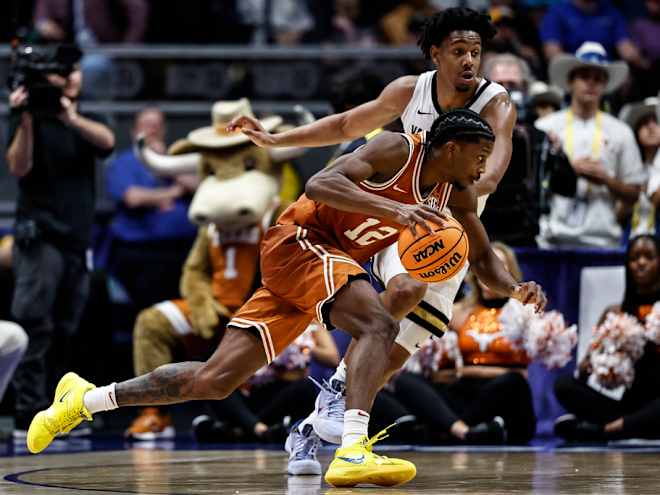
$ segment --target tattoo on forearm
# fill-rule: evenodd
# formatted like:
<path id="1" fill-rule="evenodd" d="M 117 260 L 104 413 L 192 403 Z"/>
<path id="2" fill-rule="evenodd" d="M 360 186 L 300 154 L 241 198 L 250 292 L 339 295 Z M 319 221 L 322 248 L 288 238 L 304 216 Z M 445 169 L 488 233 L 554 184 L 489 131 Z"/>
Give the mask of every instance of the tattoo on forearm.
<path id="1" fill-rule="evenodd" d="M 185 362 L 163 365 L 150 373 L 116 384 L 116 398 L 119 406 L 142 405 L 140 406 L 172 404 L 183 402 L 193 399 L 194 380 L 195 372 L 204 364 L 200 362 Z"/>

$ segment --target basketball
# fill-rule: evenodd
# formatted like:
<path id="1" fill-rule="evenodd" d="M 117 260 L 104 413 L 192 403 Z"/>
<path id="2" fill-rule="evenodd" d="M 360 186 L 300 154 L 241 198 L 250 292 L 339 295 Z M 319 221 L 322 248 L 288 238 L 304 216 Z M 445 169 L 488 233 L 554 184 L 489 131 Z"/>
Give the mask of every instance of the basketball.
<path id="1" fill-rule="evenodd" d="M 449 216 L 448 225 L 444 227 L 428 221 L 434 232 L 430 233 L 417 224 L 415 236 L 408 228 L 401 231 L 398 241 L 398 251 L 402 264 L 411 276 L 417 280 L 428 283 L 444 281 L 452 277 L 460 271 L 468 257 L 469 245 L 467 236 L 461 224 L 453 218 Z"/>

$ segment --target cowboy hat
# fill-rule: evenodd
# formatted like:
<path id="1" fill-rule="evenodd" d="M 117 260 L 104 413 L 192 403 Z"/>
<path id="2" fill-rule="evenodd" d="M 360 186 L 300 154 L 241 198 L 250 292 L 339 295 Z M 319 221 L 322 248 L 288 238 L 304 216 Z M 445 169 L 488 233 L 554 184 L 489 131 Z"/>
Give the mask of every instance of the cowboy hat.
<path id="1" fill-rule="evenodd" d="M 583 67 L 592 67 L 601 69 L 607 73 L 608 77 L 605 93 L 609 93 L 614 91 L 622 85 L 628 76 L 628 66 L 626 62 L 608 62 L 607 57 L 607 53 L 601 44 L 596 42 L 584 42 L 576 52 L 575 55 L 561 54 L 557 56 L 552 60 L 549 68 L 549 72 L 551 84 L 555 85 L 566 91 L 570 91 L 569 78 L 572 72 L 577 69 Z"/>
<path id="2" fill-rule="evenodd" d="M 659 107 L 660 99 L 657 97 L 648 97 L 642 101 L 626 104 L 621 110 L 619 114 L 619 119 L 625 122 L 634 130 L 636 129 L 642 119 L 650 115 L 656 114 L 656 111 L 660 111 L 660 105 Z"/>
<path id="3" fill-rule="evenodd" d="M 249 137 L 239 131 L 233 132 L 226 132 L 226 125 L 235 117 L 244 115 L 254 117 L 249 100 L 246 97 L 241 99 L 232 101 L 220 101 L 215 103 L 212 107 L 211 115 L 213 125 L 201 128 L 191 131 L 188 135 L 188 139 L 192 145 L 207 148 L 218 148 L 235 146 L 249 141 Z M 260 123 L 268 133 L 282 123 L 281 116 L 270 116 L 260 120 Z"/>
<path id="4" fill-rule="evenodd" d="M 563 93 L 561 89 L 555 86 L 550 86 L 542 81 L 534 81 L 530 86 L 528 92 L 529 104 L 534 105 L 546 103 L 552 105 L 558 109 L 561 108 L 563 97 Z"/>

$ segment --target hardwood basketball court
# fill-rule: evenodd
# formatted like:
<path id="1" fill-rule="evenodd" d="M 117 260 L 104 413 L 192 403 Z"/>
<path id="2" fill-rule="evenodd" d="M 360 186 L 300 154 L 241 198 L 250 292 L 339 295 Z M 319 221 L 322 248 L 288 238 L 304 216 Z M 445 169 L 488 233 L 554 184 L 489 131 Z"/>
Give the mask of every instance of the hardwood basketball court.
<path id="1" fill-rule="evenodd" d="M 402 457 L 417 463 L 418 477 L 410 483 L 398 488 L 369 487 L 356 489 L 334 489 L 321 482 L 321 477 L 290 477 L 286 475 L 286 454 L 275 450 L 154 450 L 135 448 L 128 450 L 5 457 L 0 459 L 0 494 L 138 494 L 149 495 L 236 494 L 279 494 L 302 495 L 364 493 L 381 494 L 566 494 L 657 494 L 660 485 L 659 452 L 657 448 L 623 448 L 616 450 L 586 448 L 564 449 L 533 448 L 511 449 L 466 449 L 454 448 L 426 449 L 421 447 L 401 452 L 384 452 Z M 324 468 L 330 461 L 332 450 L 323 450 L 320 455 Z"/>

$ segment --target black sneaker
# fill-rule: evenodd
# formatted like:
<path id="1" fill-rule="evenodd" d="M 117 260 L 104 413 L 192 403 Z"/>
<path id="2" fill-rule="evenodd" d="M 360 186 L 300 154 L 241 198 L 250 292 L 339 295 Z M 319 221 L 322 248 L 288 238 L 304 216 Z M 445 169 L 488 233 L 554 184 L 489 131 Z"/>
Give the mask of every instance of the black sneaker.
<path id="1" fill-rule="evenodd" d="M 606 441 L 605 434 L 603 426 L 583 420 L 579 420 L 574 414 L 566 414 L 556 419 L 554 426 L 554 434 L 568 441 L 579 442 L 602 442 Z"/>
<path id="2" fill-rule="evenodd" d="M 464 438 L 464 443 L 474 445 L 501 445 L 505 443 L 506 439 L 506 432 L 504 419 L 498 416 L 489 422 L 480 423 L 472 427 L 470 427 Z"/>
<path id="3" fill-rule="evenodd" d="M 199 443 L 221 443 L 230 442 L 234 440 L 232 433 L 226 426 L 225 424 L 212 418 L 206 414 L 195 417 L 192 423 L 193 433 L 195 440 Z"/>

